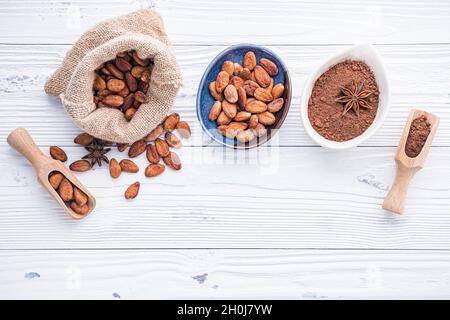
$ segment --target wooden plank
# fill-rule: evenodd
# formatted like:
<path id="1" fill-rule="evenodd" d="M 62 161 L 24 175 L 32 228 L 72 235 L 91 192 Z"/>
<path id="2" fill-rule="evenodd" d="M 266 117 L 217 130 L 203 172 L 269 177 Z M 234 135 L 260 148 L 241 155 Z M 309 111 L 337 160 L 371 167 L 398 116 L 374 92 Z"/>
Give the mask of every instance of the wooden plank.
<path id="1" fill-rule="evenodd" d="M 0 106 L 2 113 L 0 124 L 0 137 L 4 137 L 16 126 L 25 126 L 30 130 L 40 145 L 72 145 L 72 139 L 79 131 L 72 123 L 61 107 L 58 99 L 46 96 L 43 90 L 45 80 L 61 62 L 68 46 L 16 46 L 2 45 L 0 49 Z M 450 90 L 450 69 L 441 67 L 450 64 L 450 45 L 419 45 L 405 46 L 377 46 L 386 63 L 392 88 L 391 110 L 385 123 L 378 133 L 366 142 L 364 146 L 397 146 L 404 124 L 411 108 L 421 108 L 439 115 L 442 120 L 434 142 L 436 146 L 450 146 Z M 288 146 L 309 146 L 314 144 L 304 130 L 300 119 L 299 104 L 303 86 L 308 76 L 320 62 L 333 53 L 346 48 L 343 46 L 284 46 L 272 48 L 281 55 L 290 69 L 293 80 L 293 102 L 288 116 L 276 140 L 279 145 Z M 199 81 L 209 62 L 225 47 L 221 46 L 206 47 L 200 46 L 176 46 L 176 52 L 184 77 L 184 86 L 178 96 L 174 109 L 192 125 L 194 136 L 185 144 L 197 146 L 209 144 L 209 138 L 203 135 L 195 113 L 195 99 Z M 5 139 L 1 138 L 0 145 L 5 145 Z"/>
<path id="2" fill-rule="evenodd" d="M 0 43 L 73 43 L 81 33 L 99 21 L 139 9 L 150 7 L 154 4 L 165 20 L 166 27 L 172 41 L 177 44 L 233 44 L 241 42 L 249 42 L 261 44 L 344 44 L 364 42 L 377 43 L 450 43 L 450 36 L 446 31 L 450 25 L 450 4 L 444 0 L 439 1 L 405 0 L 398 1 L 380 0 L 349 0 L 337 2 L 331 0 L 311 1 L 307 2 L 290 0 L 276 1 L 214 1 L 195 0 L 187 2 L 180 0 L 138 0 L 125 2 L 120 0 L 70 1 L 59 0 L 50 2 L 43 0 L 14 2 L 4 0 L 0 2 Z M 10 28 L 20 22 L 21 28 Z"/>
<path id="3" fill-rule="evenodd" d="M 90 250 L 86 251 L 68 250 L 58 251 L 48 250 L 34 251 L 0 251 L 0 299 L 7 299 L 282 299 L 381 299 L 448 299 L 450 295 L 450 252 L 445 251 L 299 250 Z"/>
<path id="4" fill-rule="evenodd" d="M 450 197 L 448 196 L 450 173 L 447 169 L 450 158 L 449 148 L 432 148 L 426 167 L 416 175 L 410 187 L 404 217 L 382 211 L 381 204 L 394 175 L 394 147 L 358 148 L 344 152 L 330 152 L 321 148 L 271 147 L 242 152 L 227 149 L 194 147 L 181 149 L 179 153 L 183 163 L 183 169 L 177 173 L 168 169 L 162 176 L 153 179 L 142 177 L 147 160 L 143 157 L 136 159 L 142 171 L 137 174 L 124 174 L 117 180 L 111 180 L 107 169 L 99 169 L 78 175 L 97 198 L 98 208 L 86 220 L 77 222 L 69 219 L 35 181 L 33 169 L 14 151 L 6 147 L 0 147 L 0 204 L 0 249 L 32 248 L 37 249 L 50 248 L 366 248 L 389 249 L 450 249 Z M 127 185 L 137 180 L 142 182 L 140 194 L 133 202 L 124 200 L 123 193 Z M 81 147 L 66 148 L 70 162 L 78 159 L 85 153 Z M 120 159 L 127 156 L 114 151 L 111 155 Z"/>

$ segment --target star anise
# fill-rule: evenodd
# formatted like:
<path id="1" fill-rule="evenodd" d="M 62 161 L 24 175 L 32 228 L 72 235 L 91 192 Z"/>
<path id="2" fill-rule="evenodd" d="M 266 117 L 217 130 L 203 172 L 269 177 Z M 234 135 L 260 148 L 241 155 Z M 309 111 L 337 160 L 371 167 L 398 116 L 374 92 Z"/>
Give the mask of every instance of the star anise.
<path id="1" fill-rule="evenodd" d="M 101 168 L 102 164 L 102 160 L 103 161 L 108 164 L 109 160 L 106 155 L 111 149 L 112 148 L 105 148 L 105 145 L 100 140 L 96 139 L 94 139 L 91 144 L 85 147 L 86 149 L 89 153 L 82 158 L 83 159 L 90 159 L 92 168 L 95 164 L 98 164 Z"/>
<path id="2" fill-rule="evenodd" d="M 352 108 L 358 117 L 361 107 L 367 109 L 372 109 L 372 108 L 366 99 L 375 92 L 368 90 L 363 90 L 364 86 L 364 80 L 358 86 L 353 80 L 350 87 L 346 87 L 340 86 L 342 94 L 336 101 L 339 102 L 344 103 L 344 110 L 342 115 L 345 115 Z"/>

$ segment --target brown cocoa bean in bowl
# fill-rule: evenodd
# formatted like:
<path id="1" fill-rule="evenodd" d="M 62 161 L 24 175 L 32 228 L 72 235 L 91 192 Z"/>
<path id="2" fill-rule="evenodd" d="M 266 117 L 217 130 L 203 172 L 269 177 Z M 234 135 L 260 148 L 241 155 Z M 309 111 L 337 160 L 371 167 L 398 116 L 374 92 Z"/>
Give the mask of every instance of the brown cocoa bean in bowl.
<path id="1" fill-rule="evenodd" d="M 220 53 L 210 64 L 204 74 L 199 86 L 197 97 L 197 116 L 205 132 L 214 140 L 226 146 L 238 149 L 247 149 L 258 146 L 270 140 L 282 125 L 290 107 L 291 95 L 290 76 L 285 66 L 279 57 L 271 51 L 263 47 L 245 44 L 232 46 Z M 274 93 L 279 100 L 268 109 L 268 105 L 275 100 Z M 257 123 L 260 117 L 265 124 Z M 246 127 L 239 125 L 235 123 L 242 123 Z M 263 115 L 258 116 L 258 114 L 268 112 Z M 259 130 L 255 132 L 257 125 Z"/>

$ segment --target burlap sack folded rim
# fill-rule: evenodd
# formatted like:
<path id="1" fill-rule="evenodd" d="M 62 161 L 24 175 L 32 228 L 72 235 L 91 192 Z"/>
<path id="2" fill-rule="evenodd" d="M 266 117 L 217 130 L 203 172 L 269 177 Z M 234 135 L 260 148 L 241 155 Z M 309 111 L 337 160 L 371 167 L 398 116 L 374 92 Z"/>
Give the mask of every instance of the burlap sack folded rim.
<path id="1" fill-rule="evenodd" d="M 61 93 L 60 97 L 65 109 L 76 124 L 86 132 L 97 138 L 120 143 L 131 143 L 144 137 L 161 122 L 169 111 L 174 102 L 178 90 L 182 85 L 182 79 L 171 49 L 159 40 L 147 35 L 128 33 L 110 40 L 88 52 L 76 67 L 65 92 Z M 143 58 L 150 58 L 154 62 L 148 94 L 149 102 L 142 104 L 132 119 L 128 122 L 121 111 L 113 108 L 97 108 L 93 101 L 92 87 L 95 75 L 94 70 L 104 62 L 114 59 L 117 53 L 129 50 L 136 50 L 139 56 Z M 167 65 L 175 66 L 172 70 L 167 68 Z M 104 130 L 109 127 L 115 130 Z M 79 94 L 83 92 L 88 94 Z"/>
<path id="2" fill-rule="evenodd" d="M 82 34 L 71 49 L 67 52 L 61 65 L 47 80 L 45 84 L 45 92 L 49 95 L 60 97 L 62 104 L 74 123 L 82 130 L 98 138 L 114 142 L 129 143 L 139 140 L 151 131 L 166 116 L 174 102 L 178 90 L 182 85 L 182 77 L 171 44 L 165 31 L 163 20 L 154 8 L 146 8 L 102 21 L 90 28 Z M 149 101 L 141 105 L 133 118 L 130 122 L 126 121 L 122 112 L 112 108 L 96 108 L 93 99 L 93 90 L 94 70 L 104 62 L 114 59 L 117 53 L 128 50 L 136 50 L 142 58 L 149 58 L 155 61 L 148 92 Z"/>

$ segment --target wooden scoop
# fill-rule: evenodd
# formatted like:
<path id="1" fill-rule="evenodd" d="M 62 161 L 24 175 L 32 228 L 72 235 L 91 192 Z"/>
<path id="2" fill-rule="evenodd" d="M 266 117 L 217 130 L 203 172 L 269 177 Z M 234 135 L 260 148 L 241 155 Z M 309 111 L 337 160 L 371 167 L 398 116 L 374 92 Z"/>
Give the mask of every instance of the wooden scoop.
<path id="1" fill-rule="evenodd" d="M 430 148 L 439 123 L 439 117 L 421 110 L 413 109 L 410 113 L 400 141 L 395 159 L 397 166 L 397 171 L 395 180 L 390 190 L 383 203 L 383 209 L 391 211 L 395 213 L 402 214 L 404 210 L 404 204 L 408 186 L 415 173 L 422 169 Z M 423 147 L 420 153 L 417 157 L 413 158 L 408 157 L 405 152 L 405 147 L 410 128 L 412 121 L 424 114 L 431 126 L 431 130 Z"/>
<path id="2" fill-rule="evenodd" d="M 8 144 L 26 157 L 36 170 L 38 180 L 62 208 L 74 219 L 81 219 L 87 216 L 95 208 L 96 202 L 95 198 L 92 195 L 81 183 L 70 170 L 63 165 L 61 161 L 54 160 L 44 155 L 40 149 L 36 145 L 32 138 L 26 129 L 22 128 L 17 128 L 8 135 L 7 140 Z M 60 172 L 75 186 L 87 195 L 89 209 L 88 213 L 81 215 L 73 211 L 61 198 L 54 188 L 49 184 L 49 174 L 55 171 Z"/>

